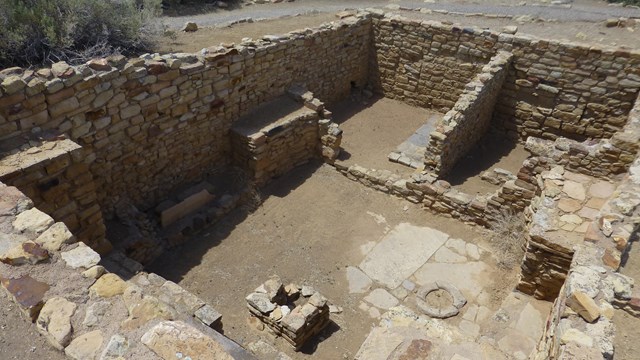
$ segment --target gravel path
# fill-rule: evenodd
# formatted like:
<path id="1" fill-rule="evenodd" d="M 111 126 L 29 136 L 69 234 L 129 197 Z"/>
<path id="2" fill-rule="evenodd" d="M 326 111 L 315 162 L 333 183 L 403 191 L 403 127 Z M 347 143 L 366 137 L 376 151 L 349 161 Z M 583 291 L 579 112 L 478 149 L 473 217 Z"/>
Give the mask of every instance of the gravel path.
<path id="1" fill-rule="evenodd" d="M 246 6 L 235 10 L 219 10 L 205 14 L 188 16 L 164 17 L 163 19 L 168 26 L 179 29 L 186 21 L 194 21 L 201 26 L 209 26 L 224 25 L 234 21 L 250 17 L 254 20 L 269 19 L 300 14 L 307 14 L 321 12 L 335 12 L 348 8 L 383 7 L 390 4 L 395 4 L 408 8 L 428 8 L 434 10 L 444 10 L 452 12 L 496 14 L 505 15 L 528 15 L 545 19 L 556 19 L 562 21 L 580 21 L 595 22 L 614 17 L 633 17 L 640 18 L 640 9 L 628 7 L 609 6 L 603 1 L 591 0 L 575 1 L 570 8 L 563 6 L 551 6 L 543 4 L 532 4 L 518 5 L 526 2 L 514 1 L 483 0 L 482 3 L 456 0 L 427 3 L 417 0 L 398 0 L 394 1 L 380 0 L 297 0 L 293 2 L 286 2 L 275 4 L 266 4 Z"/>

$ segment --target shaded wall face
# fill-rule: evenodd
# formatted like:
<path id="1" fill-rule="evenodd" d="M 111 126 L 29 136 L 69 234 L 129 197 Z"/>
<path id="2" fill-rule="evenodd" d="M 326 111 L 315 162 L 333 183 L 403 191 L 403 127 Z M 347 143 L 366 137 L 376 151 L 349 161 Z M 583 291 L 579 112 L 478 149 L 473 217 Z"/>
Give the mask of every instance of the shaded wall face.
<path id="1" fill-rule="evenodd" d="M 230 145 L 229 129 L 234 121 L 257 105 L 282 94 L 291 84 L 301 83 L 323 100 L 336 101 L 349 94 L 352 82 L 360 86 L 367 81 L 370 20 L 363 19 L 344 22 L 335 26 L 293 35 L 278 41 L 230 49 L 224 54 L 210 54 L 195 64 L 135 60 L 96 72 L 86 67 L 42 78 L 35 74 L 21 82 L 9 93 L 0 94 L 0 140 L 18 140 L 39 129 L 64 133 L 83 147 L 83 157 L 95 179 L 99 201 L 106 214 L 112 214 L 114 205 L 120 198 L 127 198 L 143 208 L 157 203 L 177 184 L 196 181 L 212 169 L 228 162 Z"/>

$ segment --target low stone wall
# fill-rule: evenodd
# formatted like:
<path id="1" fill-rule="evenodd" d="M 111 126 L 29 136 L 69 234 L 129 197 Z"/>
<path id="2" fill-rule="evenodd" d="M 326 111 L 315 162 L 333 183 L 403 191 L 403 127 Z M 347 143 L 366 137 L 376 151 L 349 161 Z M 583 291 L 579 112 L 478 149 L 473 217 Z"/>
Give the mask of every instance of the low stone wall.
<path id="1" fill-rule="evenodd" d="M 105 237 L 106 228 L 104 223 L 101 209 L 98 202 L 97 189 L 92 175 L 84 161 L 81 147 L 68 139 L 61 139 L 35 143 L 30 147 L 25 147 L 4 158 L 0 159 L 0 181 L 18 188 L 34 201 L 36 206 L 57 221 L 63 222 L 79 240 L 85 243 L 101 253 L 105 253 L 111 250 L 111 245 Z"/>
<path id="2" fill-rule="evenodd" d="M 15 188 L 0 183 L 0 281 L 4 290 L 51 344 L 72 359 L 114 359 L 119 357 L 142 359 L 166 359 L 180 352 L 184 357 L 220 359 L 256 359 L 252 355 L 214 329 L 221 329 L 221 315 L 212 307 L 174 283 L 154 274 L 138 273 L 126 281 L 116 274 L 107 272 L 103 266 L 101 256 L 76 238 L 62 222 L 56 223 L 52 218 L 33 206 L 33 202 Z"/>
<path id="3" fill-rule="evenodd" d="M 630 113 L 626 124 L 622 130 L 616 133 L 609 139 L 603 139 L 596 142 L 590 141 L 578 142 L 570 139 L 562 138 L 551 141 L 538 138 L 528 138 L 526 145 L 527 149 L 535 155 L 542 155 L 552 158 L 556 163 L 564 165 L 567 169 L 591 176 L 606 177 L 626 173 L 633 162 L 640 147 L 640 96 Z"/>
<path id="4" fill-rule="evenodd" d="M 639 217 L 640 213 L 640 157 L 631 167 L 628 175 L 618 187 L 613 196 L 605 203 L 585 234 L 583 242 L 577 244 L 567 279 L 555 301 L 542 338 L 532 359 L 573 359 L 577 358 L 594 359 L 610 359 L 614 358 L 613 338 L 616 332 L 611 320 L 614 307 L 624 309 L 636 317 L 640 315 L 640 291 L 633 287 L 633 280 L 617 272 L 620 266 L 620 260 L 628 250 L 630 239 L 638 236 L 640 227 Z"/>
<path id="5" fill-rule="evenodd" d="M 411 202 L 423 204 L 425 209 L 469 223 L 489 227 L 495 221 L 506 214 L 519 213 L 525 209 L 539 192 L 537 175 L 548 168 L 548 161 L 544 158 L 532 158 L 525 161 L 515 180 L 510 180 L 504 183 L 499 190 L 492 194 L 480 195 L 470 195 L 457 190 L 444 180 L 439 180 L 432 174 L 425 173 L 413 175 L 409 178 L 404 178 L 387 170 L 372 170 L 356 165 L 346 167 L 339 164 L 333 164 L 339 172 L 351 179 L 371 188 L 406 199 Z"/>
<path id="6" fill-rule="evenodd" d="M 452 109 L 447 112 L 441 120 L 436 123 L 434 131 L 431 132 L 425 154 L 424 164 L 426 168 L 440 176 L 447 174 L 464 155 L 475 146 L 478 141 L 482 138 L 491 124 L 494 107 L 506 76 L 507 68 L 510 64 L 512 59 L 512 54 L 504 52 L 498 52 L 481 70 L 472 81 L 467 84 L 463 92 Z"/>

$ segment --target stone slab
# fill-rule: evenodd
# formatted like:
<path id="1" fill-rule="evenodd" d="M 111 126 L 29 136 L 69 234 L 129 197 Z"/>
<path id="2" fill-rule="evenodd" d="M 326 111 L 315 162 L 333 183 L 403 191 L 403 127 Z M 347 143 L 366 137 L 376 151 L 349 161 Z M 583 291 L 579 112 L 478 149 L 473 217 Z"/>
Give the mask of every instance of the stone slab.
<path id="1" fill-rule="evenodd" d="M 417 283 L 424 286 L 429 283 L 441 281 L 445 281 L 455 286 L 463 293 L 465 297 L 471 301 L 477 297 L 483 289 L 494 280 L 491 276 L 490 268 L 485 262 L 468 262 L 459 264 L 443 263 L 429 263 L 425 264 L 416 271 L 414 275 Z"/>
<path id="2" fill-rule="evenodd" d="M 447 234 L 428 227 L 419 227 L 406 223 L 401 223 L 388 233 L 382 241 L 375 246 L 358 267 L 373 280 L 391 289 L 395 288 L 424 264 L 449 238 Z"/>
<path id="3" fill-rule="evenodd" d="M 166 360 L 172 359 L 176 359 L 178 354 L 185 358 L 208 360 L 233 360 L 234 358 L 226 352 L 222 345 L 212 338 L 206 335 L 195 328 L 181 321 L 165 321 L 156 325 L 143 335 L 142 342 L 157 355 Z"/>
<path id="4" fill-rule="evenodd" d="M 178 220 L 198 210 L 215 199 L 215 196 L 211 195 L 206 189 L 202 189 L 202 190 L 188 197 L 184 200 L 173 206 L 163 211 L 160 216 L 162 226 L 166 227 Z"/>
<path id="5" fill-rule="evenodd" d="M 372 282 L 370 278 L 363 272 L 359 269 L 355 267 L 349 266 L 346 270 L 346 276 L 348 283 L 349 289 L 349 293 L 353 294 L 356 293 L 364 293 L 370 289 Z"/>

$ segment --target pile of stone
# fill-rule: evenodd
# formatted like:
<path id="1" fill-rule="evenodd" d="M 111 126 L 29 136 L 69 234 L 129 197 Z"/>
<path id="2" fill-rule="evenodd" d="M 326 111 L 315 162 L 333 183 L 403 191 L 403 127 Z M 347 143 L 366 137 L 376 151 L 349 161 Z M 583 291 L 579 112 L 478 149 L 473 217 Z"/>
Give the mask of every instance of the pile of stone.
<path id="1" fill-rule="evenodd" d="M 285 287 L 279 277 L 272 277 L 249 294 L 246 299 L 251 316 L 258 319 L 274 334 L 285 338 L 297 351 L 312 337 L 320 332 L 329 324 L 330 316 L 329 305 L 326 298 L 312 288 L 307 286 L 301 287 L 291 283 Z M 303 298 L 308 298 L 305 304 L 296 305 L 295 301 L 300 299 L 301 294 Z"/>

